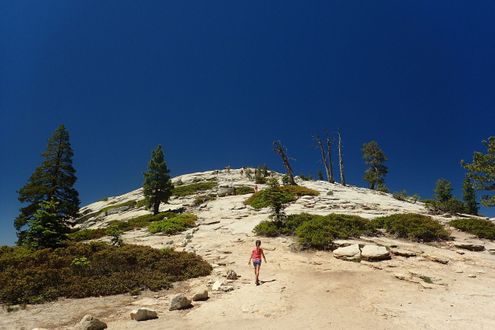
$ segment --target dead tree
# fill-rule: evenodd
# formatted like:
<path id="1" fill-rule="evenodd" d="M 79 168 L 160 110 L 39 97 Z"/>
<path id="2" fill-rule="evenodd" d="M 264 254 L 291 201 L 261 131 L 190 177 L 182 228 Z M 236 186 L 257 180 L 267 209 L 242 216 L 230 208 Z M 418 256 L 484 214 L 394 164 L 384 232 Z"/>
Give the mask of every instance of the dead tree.
<path id="1" fill-rule="evenodd" d="M 341 184 L 345 186 L 346 185 L 345 180 L 344 172 L 343 153 L 342 148 L 343 150 L 341 134 L 340 133 L 340 129 L 338 132 L 338 146 L 339 162 L 340 176 L 340 180 Z"/>
<path id="2" fill-rule="evenodd" d="M 331 155 L 332 145 L 331 139 L 328 136 L 326 139 L 326 146 L 324 146 L 322 141 L 320 137 L 316 135 L 315 139 L 316 143 L 319 148 L 321 156 L 322 161 L 325 168 L 327 178 L 327 182 L 334 183 L 333 171 L 333 167 Z"/>
<path id="3" fill-rule="evenodd" d="M 287 151 L 285 147 L 282 145 L 280 141 L 275 141 L 273 142 L 274 150 L 275 152 L 279 154 L 282 160 L 283 164 L 286 169 L 288 178 L 288 183 L 291 185 L 297 185 L 295 181 L 293 171 L 291 166 L 289 162 L 289 159 L 287 155 Z"/>

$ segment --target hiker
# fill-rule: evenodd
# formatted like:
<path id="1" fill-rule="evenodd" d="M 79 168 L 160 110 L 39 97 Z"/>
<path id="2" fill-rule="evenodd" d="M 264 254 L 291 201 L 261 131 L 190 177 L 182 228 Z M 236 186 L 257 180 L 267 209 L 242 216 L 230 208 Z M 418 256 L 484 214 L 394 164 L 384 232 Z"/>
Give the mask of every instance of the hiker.
<path id="1" fill-rule="evenodd" d="M 248 266 L 252 260 L 254 268 L 255 274 L 255 284 L 258 285 L 260 284 L 259 279 L 259 275 L 261 263 L 261 258 L 263 257 L 265 263 L 267 262 L 263 250 L 260 246 L 261 245 L 261 241 L 260 240 L 256 240 L 255 245 L 256 243 L 256 246 L 252 251 L 248 264 Z"/>

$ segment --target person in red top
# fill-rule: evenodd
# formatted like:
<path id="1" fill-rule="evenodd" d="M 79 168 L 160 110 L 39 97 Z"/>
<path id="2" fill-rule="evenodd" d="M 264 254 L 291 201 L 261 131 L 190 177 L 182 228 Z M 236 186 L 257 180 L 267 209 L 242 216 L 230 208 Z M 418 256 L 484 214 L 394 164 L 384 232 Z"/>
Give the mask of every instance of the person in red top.
<path id="1" fill-rule="evenodd" d="M 260 248 L 261 244 L 261 240 L 256 240 L 255 245 L 256 243 L 256 247 L 252 251 L 248 264 L 249 265 L 252 259 L 255 273 L 255 281 L 256 285 L 260 285 L 259 279 L 259 275 L 261 263 L 261 258 L 263 258 L 266 264 L 267 261 L 262 248 Z"/>

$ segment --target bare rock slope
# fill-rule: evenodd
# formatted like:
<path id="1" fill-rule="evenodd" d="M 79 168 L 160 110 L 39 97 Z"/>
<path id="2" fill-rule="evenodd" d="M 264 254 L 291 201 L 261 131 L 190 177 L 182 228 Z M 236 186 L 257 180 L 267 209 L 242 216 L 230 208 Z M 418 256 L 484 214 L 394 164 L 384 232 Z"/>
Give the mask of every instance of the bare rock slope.
<path id="1" fill-rule="evenodd" d="M 161 206 L 160 211 L 183 209 L 198 215 L 198 226 L 178 235 L 168 236 L 150 234 L 145 228 L 125 233 L 123 238 L 126 243 L 147 245 L 157 248 L 167 247 L 197 253 L 213 265 L 214 271 L 210 276 L 177 283 L 173 289 L 156 292 L 146 292 L 137 297 L 126 295 L 80 299 L 64 299 L 48 304 L 31 306 L 14 313 L 1 312 L 0 328 L 13 329 L 42 327 L 46 328 L 69 329 L 88 313 L 107 323 L 109 329 L 232 329 L 329 329 L 440 329 L 495 328 L 495 254 L 495 243 L 478 239 L 452 229 L 455 241 L 438 244 L 423 244 L 384 237 L 364 237 L 354 240 L 343 240 L 335 242 L 353 255 L 334 257 L 332 252 L 314 251 L 292 252 L 293 239 L 288 237 L 262 238 L 268 263 L 262 265 L 261 286 L 255 286 L 252 280 L 252 268 L 247 263 L 255 238 L 252 228 L 270 215 L 268 209 L 256 210 L 243 203 L 250 195 L 230 195 L 233 186 L 256 186 L 241 170 L 222 170 L 183 175 L 173 180 L 184 184 L 215 179 L 219 185 L 212 190 L 180 198 L 173 197 L 168 204 Z M 397 213 L 428 213 L 422 203 L 396 200 L 392 195 L 361 188 L 318 181 L 298 180 L 298 184 L 319 191 L 320 195 L 301 197 L 285 209 L 288 214 L 305 212 L 315 214 L 344 213 L 370 218 Z M 123 221 L 149 212 L 139 205 L 142 198 L 142 188 L 129 193 L 85 206 L 79 224 L 81 228 L 103 228 L 112 220 Z M 193 301 L 192 308 L 170 311 L 171 299 L 180 293 L 190 297 L 207 292 L 205 299 Z M 141 307 L 156 310 L 158 318 L 139 323 L 128 316 L 131 311 Z M 202 193 L 219 197 L 196 206 L 193 200 Z M 138 201 L 137 206 L 108 207 Z M 449 218 L 435 217 L 444 224 Z M 236 275 L 227 277 L 233 270 Z"/>

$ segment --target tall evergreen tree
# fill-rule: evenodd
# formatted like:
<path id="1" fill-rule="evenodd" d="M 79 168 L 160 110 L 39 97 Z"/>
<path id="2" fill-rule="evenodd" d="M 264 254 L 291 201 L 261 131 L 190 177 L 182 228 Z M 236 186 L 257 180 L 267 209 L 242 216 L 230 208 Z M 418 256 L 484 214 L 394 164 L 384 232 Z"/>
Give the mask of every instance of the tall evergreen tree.
<path id="1" fill-rule="evenodd" d="M 445 179 L 440 179 L 438 180 L 437 180 L 434 192 L 436 201 L 441 202 L 446 202 L 452 199 L 453 198 L 452 193 L 452 187 L 450 181 L 449 181 Z"/>
<path id="2" fill-rule="evenodd" d="M 481 204 L 490 207 L 495 206 L 495 183 L 495 136 L 492 136 L 483 142 L 487 149 L 486 154 L 479 152 L 474 152 L 472 163 L 461 162 L 462 166 L 467 169 L 469 177 L 472 181 L 475 189 L 479 191 L 486 191 L 488 194 L 481 196 Z"/>
<path id="3" fill-rule="evenodd" d="M 20 202 L 27 205 L 20 209 L 20 213 L 15 220 L 15 227 L 17 231 L 18 239 L 18 244 L 23 244 L 30 229 L 30 222 L 35 219 L 35 214 L 40 208 L 40 204 L 44 201 L 53 201 L 55 204 L 55 211 L 59 220 L 65 224 L 59 228 L 70 224 L 70 220 L 78 215 L 79 205 L 79 195 L 74 186 L 77 179 L 75 174 L 76 172 L 72 164 L 73 151 L 69 141 L 69 133 L 63 125 L 60 125 L 49 139 L 47 149 L 42 155 L 44 159 L 43 163 L 37 167 L 29 179 L 26 185 L 20 189 L 18 198 Z"/>
<path id="4" fill-rule="evenodd" d="M 388 172 L 388 168 L 384 164 L 387 159 L 384 153 L 381 149 L 376 141 L 371 141 L 364 144 L 362 148 L 362 155 L 365 162 L 368 167 L 365 172 L 364 178 L 370 185 L 370 189 L 375 189 L 378 187 L 385 187 L 384 182 L 384 177 Z"/>
<path id="5" fill-rule="evenodd" d="M 147 206 L 153 210 L 153 214 L 158 214 L 159 208 L 161 202 L 167 203 L 172 194 L 173 186 L 169 174 L 169 170 L 165 161 L 163 151 L 161 145 L 158 145 L 155 150 L 153 150 L 151 158 L 148 164 L 148 171 L 144 173 L 144 183 L 143 188 Z"/>
<path id="6" fill-rule="evenodd" d="M 467 213 L 470 214 L 477 215 L 478 213 L 478 204 L 476 201 L 476 195 L 474 187 L 471 181 L 467 176 L 464 180 L 463 185 L 463 199 L 465 208 Z"/>

